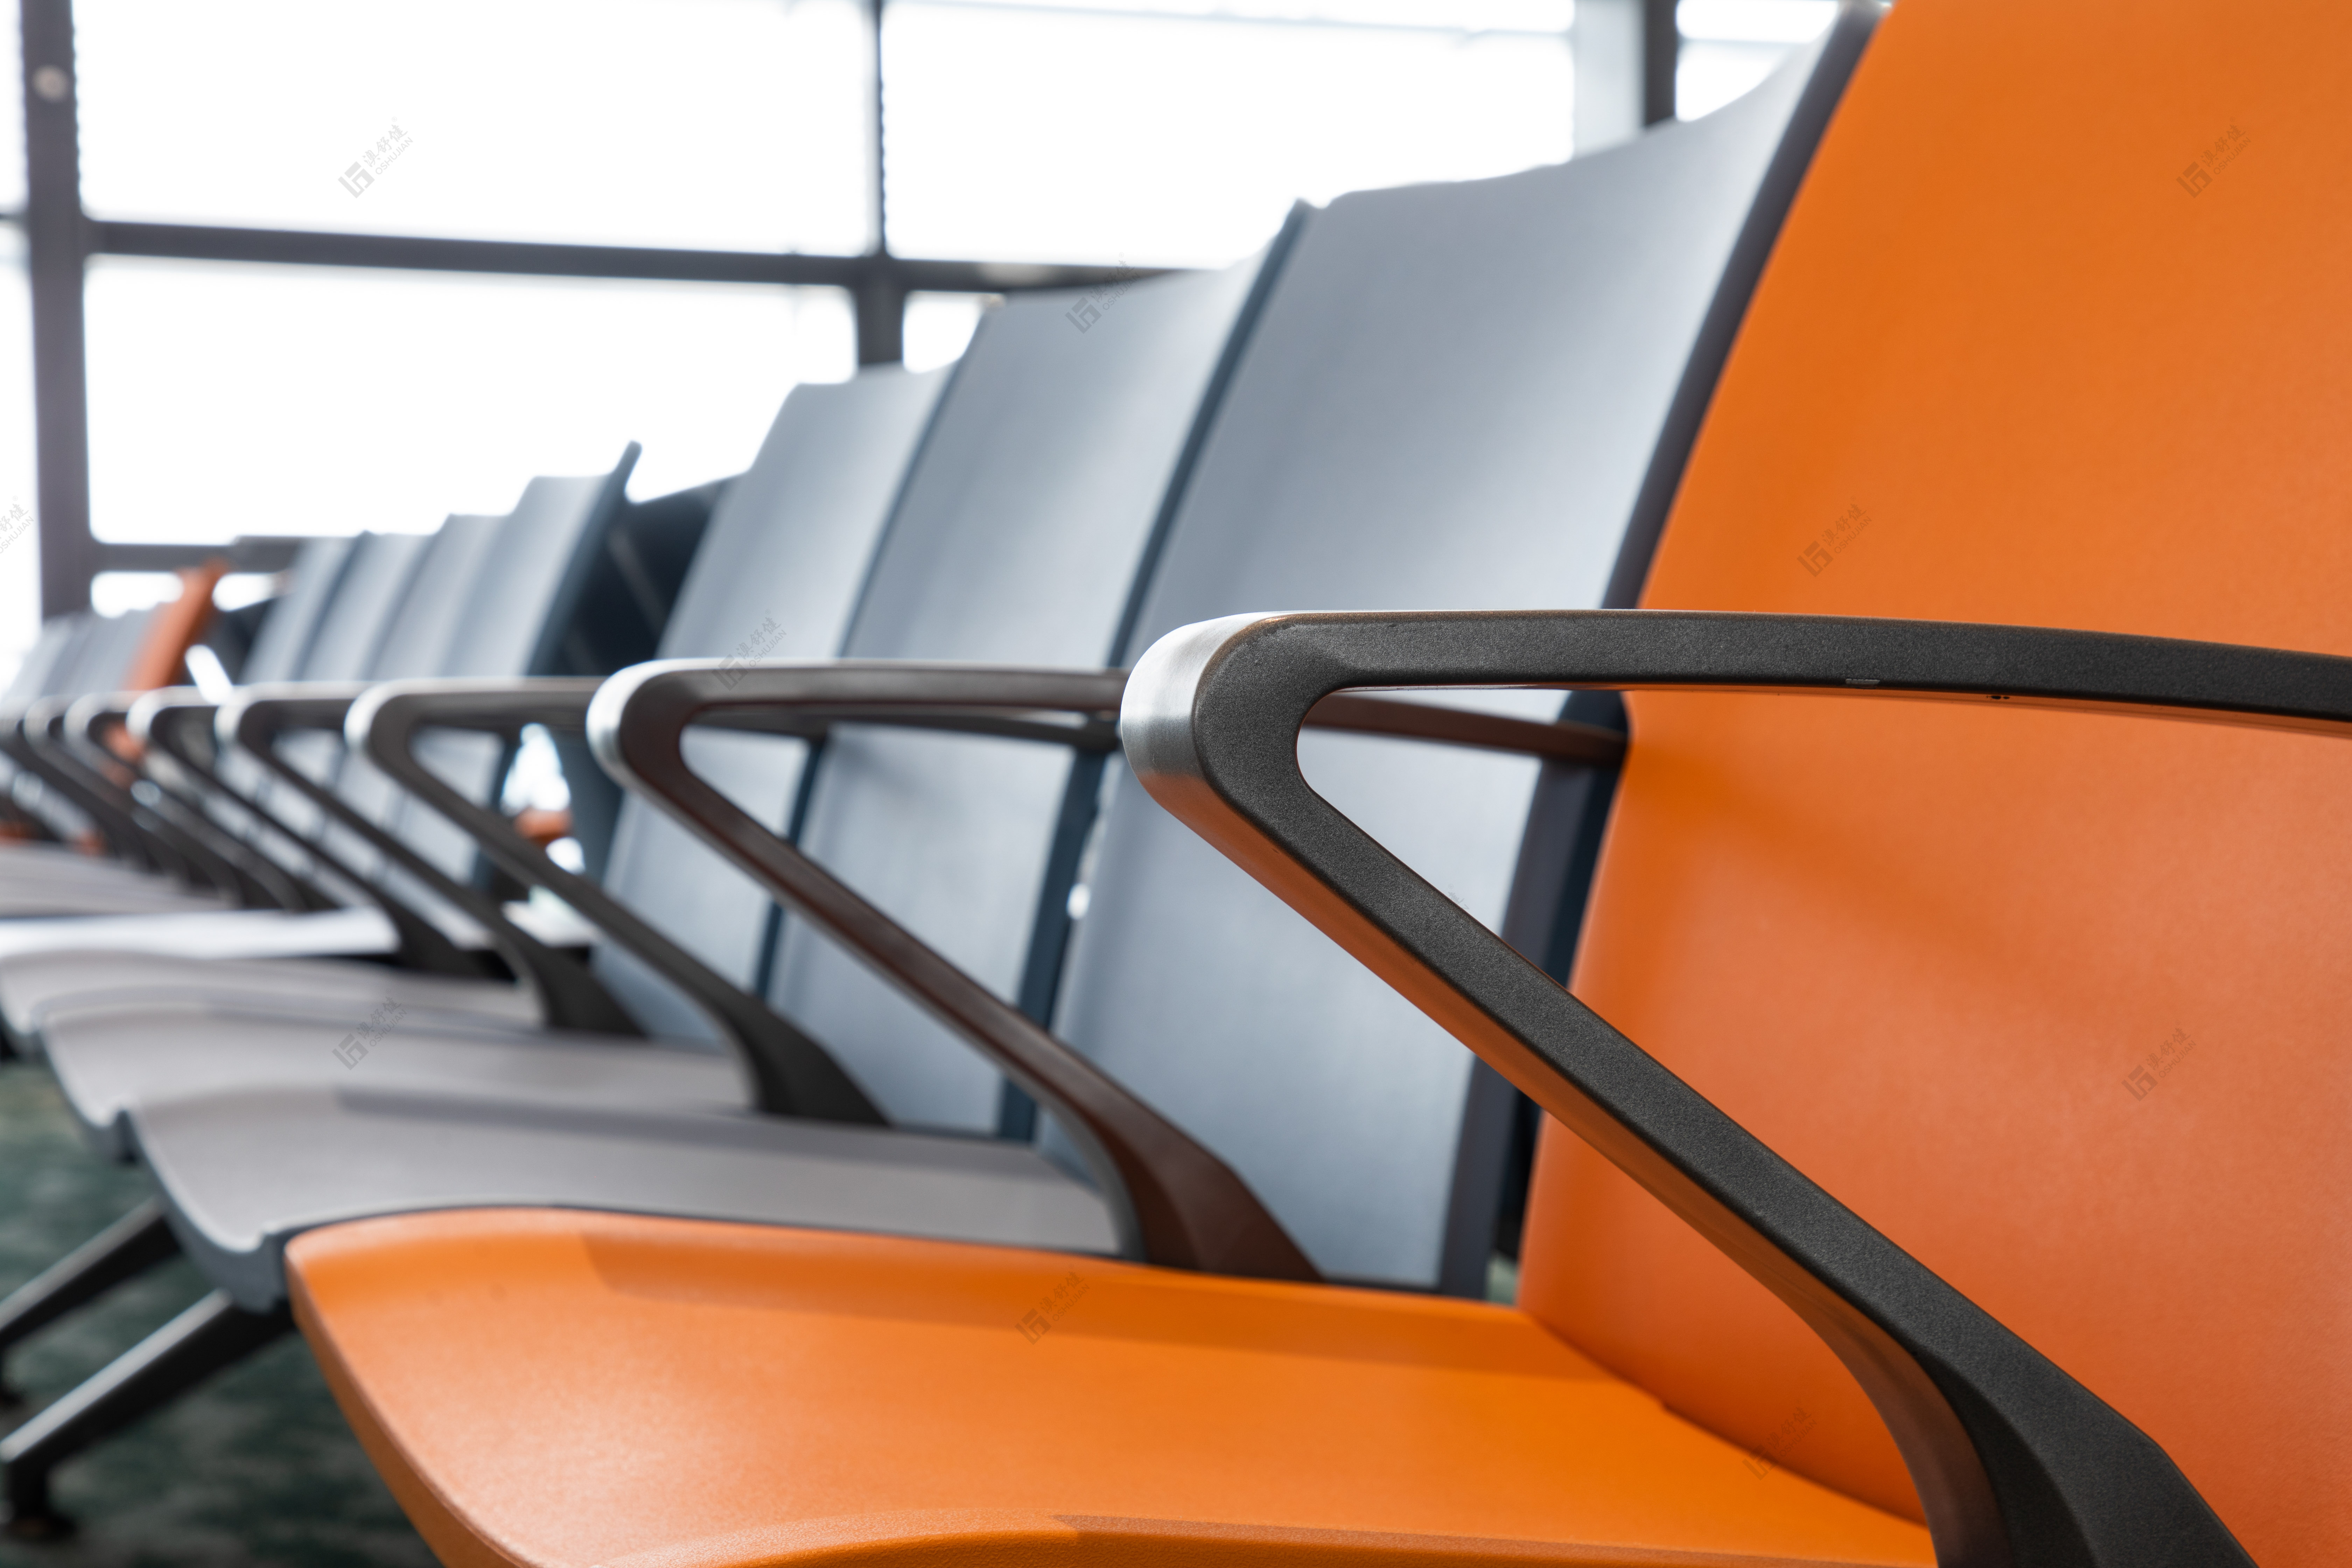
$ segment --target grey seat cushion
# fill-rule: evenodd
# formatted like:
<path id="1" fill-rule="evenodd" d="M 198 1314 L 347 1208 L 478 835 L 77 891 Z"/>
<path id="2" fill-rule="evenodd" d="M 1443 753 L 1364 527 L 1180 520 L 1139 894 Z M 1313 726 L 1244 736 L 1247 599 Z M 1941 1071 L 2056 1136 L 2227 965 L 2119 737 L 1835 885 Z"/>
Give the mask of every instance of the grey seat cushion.
<path id="1" fill-rule="evenodd" d="M 36 954 L 102 947 L 132 953 L 174 953 L 195 959 L 389 953 L 396 944 L 389 920 L 377 909 L 351 909 L 329 911 L 299 913 L 273 910 L 227 910 L 194 915 L 173 913 L 0 922 L 0 977 L 23 963 L 29 973 Z"/>
<path id="2" fill-rule="evenodd" d="M 236 906 L 216 894 L 195 891 L 160 878 L 145 883 L 108 877 L 76 885 L 58 880 L 33 886 L 0 885 L 0 921 L 145 914 L 202 914 L 232 910 Z"/>
<path id="3" fill-rule="evenodd" d="M 368 1084 L 536 1098 L 549 1104 L 738 1110 L 751 1105 L 749 1084 L 732 1058 L 635 1038 L 438 1021 L 438 1026 L 373 1007 L 335 1021 L 204 1008 L 175 1002 L 151 1007 L 120 1007 L 56 1017 L 43 1032 L 47 1058 L 72 1110 L 102 1152 L 123 1159 L 131 1152 L 124 1114 L 129 1106 L 243 1086 Z"/>
<path id="4" fill-rule="evenodd" d="M 197 957 L 97 949 L 43 953 L 37 962 L 0 959 L 0 972 L 8 973 L 0 1010 L 11 1044 L 37 1055 L 40 1030 L 49 1017 L 64 1013 L 180 1001 L 200 1005 L 341 1017 L 366 1012 L 388 999 L 408 1013 L 452 1014 L 494 1023 L 524 1024 L 539 1022 L 541 1010 L 534 993 L 509 982 L 400 970 L 381 963 L 321 957 L 300 959 Z"/>
<path id="5" fill-rule="evenodd" d="M 209 1279 L 254 1310 L 283 1300 L 282 1250 L 289 1238 L 314 1226 L 378 1215 L 448 1207 L 501 1205 L 571 1206 L 784 1225 L 804 1225 L 1100 1253 L 1115 1249 L 1115 1229 L 1099 1196 L 1024 1145 L 754 1116 L 615 1109 L 472 1094 L 460 1100 L 367 1083 L 269 1088 L 157 1102 L 131 1112 L 131 1138 L 170 1204 L 176 1231 Z"/>

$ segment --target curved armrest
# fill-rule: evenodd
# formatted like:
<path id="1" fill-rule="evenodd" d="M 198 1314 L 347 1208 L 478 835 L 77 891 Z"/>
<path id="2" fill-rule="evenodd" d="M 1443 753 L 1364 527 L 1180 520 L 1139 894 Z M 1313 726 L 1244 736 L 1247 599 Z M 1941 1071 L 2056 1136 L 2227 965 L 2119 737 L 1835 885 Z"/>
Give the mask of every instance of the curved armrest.
<path id="1" fill-rule="evenodd" d="M 112 775 L 121 765 L 119 758 L 97 763 L 78 753 L 68 742 L 64 731 L 66 715 L 77 699 L 71 696 L 53 695 L 33 699 L 16 712 L 16 721 L 0 738 L 0 748 L 87 816 L 108 845 L 127 862 L 193 883 L 196 879 L 183 858 L 142 823 L 122 780 Z"/>
<path id="2" fill-rule="evenodd" d="M 1895 1437 L 1927 1510 L 1940 1564 L 2248 1564 L 2250 1560 L 2159 1446 L 2004 1327 L 1828 1194 L 1386 852 L 1305 784 L 1295 757 L 1298 724 L 1326 694 L 1347 688 L 1462 685 L 1835 691 L 2153 714 L 2352 734 L 2352 659 L 2102 634 L 1891 620 L 1668 612 L 1243 616 L 1185 627 L 1159 641 L 1139 662 L 1120 719 L 1131 767 L 1154 797 L 1454 1035 L 1793 1307 L 1854 1373 Z"/>
<path id="3" fill-rule="evenodd" d="M 467 832 L 492 859 L 519 879 L 548 889 L 686 992 L 728 1031 L 752 1076 L 761 1108 L 778 1113 L 877 1124 L 885 1119 L 817 1042 L 705 965 L 590 880 L 562 868 L 501 814 L 472 803 L 425 767 L 413 751 L 418 733 L 428 729 L 455 728 L 513 735 L 528 723 L 579 732 L 602 679 L 400 680 L 379 685 L 349 709 L 346 740 L 403 786 Z"/>
<path id="4" fill-rule="evenodd" d="M 259 757 L 267 755 L 279 734 L 306 730 L 341 732 L 351 705 L 368 690 L 364 682 L 289 682 L 259 684 L 240 689 L 216 709 L 216 737 L 222 745 L 241 744 Z"/>
<path id="5" fill-rule="evenodd" d="M 635 1021 L 583 970 L 508 921 L 496 900 L 459 882 L 278 755 L 274 743 L 279 735 L 302 729 L 341 733 L 351 708 L 369 689 L 361 683 L 293 683 L 247 688 L 219 706 L 215 722 L 220 742 L 240 746 L 336 822 L 478 923 L 512 968 L 538 991 L 550 1026 L 619 1035 L 640 1034 Z M 386 912 L 399 932 L 404 954 L 434 970 L 462 973 L 478 973 L 444 933 L 373 880 L 337 865 Z"/>
<path id="6" fill-rule="evenodd" d="M 903 723 L 1097 745 L 1106 743 L 1125 674 L 845 662 L 744 666 L 718 661 L 672 661 L 635 667 L 609 679 L 590 707 L 588 731 L 599 761 L 946 1023 L 1025 1090 L 1057 1113 L 1112 1203 L 1127 1249 L 1159 1264 L 1270 1278 L 1315 1279 L 1314 1267 L 1232 1169 L 1079 1055 L 908 932 L 696 775 L 684 761 L 680 741 L 688 725 L 714 724 L 800 733 L 785 726 L 845 721 Z"/>
<path id="7" fill-rule="evenodd" d="M 244 803 L 241 795 L 215 779 L 210 752 L 215 739 L 216 702 L 194 687 L 161 688 L 140 695 L 125 712 L 125 723 L 130 732 L 149 753 L 161 750 L 178 764 Z"/>
<path id="8" fill-rule="evenodd" d="M 215 768 L 213 752 L 218 705 L 196 688 L 160 688 L 137 696 L 125 712 L 126 728 L 145 752 L 151 771 L 163 763 L 194 779 L 259 827 L 300 855 L 319 852 L 251 794 L 236 786 Z M 250 871 L 275 902 L 290 910 L 323 910 L 341 906 L 291 868 L 257 849 L 249 858 Z"/>
<path id="9" fill-rule="evenodd" d="M 149 759 L 142 742 L 128 732 L 127 716 L 141 692 L 89 693 L 71 700 L 57 728 L 62 745 L 98 777 L 126 773 L 125 800 L 133 822 L 156 837 L 203 880 L 249 907 L 299 907 L 287 902 L 291 885 L 247 846 L 226 833 L 195 805 L 168 786 L 184 780 L 171 771 L 171 758 Z"/>

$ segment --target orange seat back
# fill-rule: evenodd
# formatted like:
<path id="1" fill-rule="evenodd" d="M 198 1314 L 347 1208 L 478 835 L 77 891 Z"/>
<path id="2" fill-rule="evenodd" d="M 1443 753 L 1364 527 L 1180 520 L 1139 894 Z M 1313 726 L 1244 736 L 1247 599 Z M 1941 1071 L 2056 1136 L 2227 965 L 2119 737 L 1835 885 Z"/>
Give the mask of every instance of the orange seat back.
<path id="1" fill-rule="evenodd" d="M 189 649 L 201 639 L 215 616 L 214 592 L 229 569 L 226 560 L 216 558 L 202 565 L 178 571 L 182 589 L 178 598 L 156 607 L 137 652 L 123 679 L 123 690 L 147 691 L 175 683 L 180 679 Z"/>
<path id="2" fill-rule="evenodd" d="M 1573 982 L 1577 994 L 1772 1146 L 2156 1437 L 2263 1564 L 2352 1563 L 2352 745 L 2322 738 L 2141 719 L 1838 698 L 1653 693 L 1632 700 L 1633 744 Z M 2193 0 L 1900 0 L 1866 53 L 1797 200 L 1717 395 L 1645 592 L 1648 606 L 1924 617 L 2133 632 L 2352 654 L 2352 6 Z M 1547 1139 L 1529 1218 L 1521 1302 L 1580 1348 L 1754 1450 L 1759 1486 L 1786 1468 L 1917 1515 L 1895 1447 L 1849 1375 L 1786 1308 L 1571 1137 Z"/>

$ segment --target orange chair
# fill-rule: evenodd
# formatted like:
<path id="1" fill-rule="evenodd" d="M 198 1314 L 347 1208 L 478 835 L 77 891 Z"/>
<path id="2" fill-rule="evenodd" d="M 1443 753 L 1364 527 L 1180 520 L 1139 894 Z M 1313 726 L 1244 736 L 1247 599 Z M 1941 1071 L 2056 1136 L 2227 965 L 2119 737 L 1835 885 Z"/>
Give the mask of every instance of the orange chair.
<path id="1" fill-rule="evenodd" d="M 2299 729 L 2352 724 L 2352 552 L 2336 515 L 2352 490 L 2352 362 L 2351 215 L 2330 199 L 2352 143 L 2335 66 L 2352 52 L 2352 17 L 2335 7 L 2063 0 L 1903 0 L 1857 70 L 1757 295 L 1669 523 L 1642 612 L 1608 616 L 1271 618 L 1188 629 L 1156 647 L 1129 685 L 1129 755 L 1153 791 L 1592 1141 L 1546 1141 L 1517 1310 L 907 1241 L 541 1212 L 417 1216 L 311 1232 L 289 1249 L 298 1314 L 355 1426 L 435 1548 L 451 1563 L 740 1564 L 805 1561 L 1900 1562 L 1964 1564 L 2352 1561 L 2352 1268 L 2337 1194 L 2352 1070 L 2331 1034 L 2352 995 L 2335 932 L 2352 862 L 2337 831 L 2352 752 Z M 1576 977 L 1588 1013 L 1297 785 L 1291 731 L 1322 691 L 1355 684 L 1784 685 L 1801 694 L 1643 692 Z M 2256 718 L 2278 730 L 2021 709 L 2084 701 Z M 1876 620 L 1696 619 L 1658 609 L 1881 617 Z M 2275 655 L 2116 637 L 2120 633 L 2314 650 Z M 1852 687 L 1965 699 L 1934 705 L 1855 700 Z"/>

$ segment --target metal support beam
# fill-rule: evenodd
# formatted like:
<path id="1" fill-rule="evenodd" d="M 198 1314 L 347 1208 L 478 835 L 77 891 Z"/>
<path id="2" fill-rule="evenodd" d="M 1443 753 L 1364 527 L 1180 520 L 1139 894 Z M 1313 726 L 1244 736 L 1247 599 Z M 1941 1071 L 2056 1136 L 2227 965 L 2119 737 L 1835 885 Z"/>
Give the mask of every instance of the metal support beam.
<path id="1" fill-rule="evenodd" d="M 86 608 L 97 556 L 90 531 L 87 390 L 82 287 L 88 239 L 79 193 L 77 109 L 71 0 L 22 0 L 20 14 L 27 180 L 26 231 L 31 305 L 36 416 L 36 484 L 42 612 L 45 617 Z"/>
<path id="2" fill-rule="evenodd" d="M 167 1222 L 162 1200 L 151 1197 L 88 1242 L 0 1301 L 0 1358 L 8 1348 L 59 1318 L 179 1253 L 179 1245 Z M 16 1404 L 21 1396 L 0 1379 L 0 1405 Z"/>
<path id="3" fill-rule="evenodd" d="M 307 539 L 285 536 L 247 536 L 226 542 L 161 542 L 141 543 L 100 542 L 96 547 L 96 570 L 102 572 L 171 572 L 224 558 L 235 573 L 277 573 L 289 568 Z"/>
<path id="4" fill-rule="evenodd" d="M 903 359 L 904 307 L 908 291 L 902 282 L 887 274 L 877 273 L 858 288 L 854 297 L 857 346 L 857 363 L 862 366 L 894 363 Z"/>
<path id="5" fill-rule="evenodd" d="M 854 296 L 858 364 L 862 366 L 896 363 L 903 360 L 904 310 L 908 289 L 904 280 L 878 271 L 861 282 Z M 870 146 L 873 216 L 873 259 L 885 262 L 889 258 L 886 137 L 885 81 L 883 63 L 884 0 L 866 0 L 870 34 Z"/>
<path id="6" fill-rule="evenodd" d="M 1643 123 L 1647 126 L 1676 119 L 1676 79 L 1680 45 L 1676 0 L 1641 0 L 1643 15 Z"/>
<path id="7" fill-rule="evenodd" d="M 1674 119 L 1680 37 L 1674 0 L 1578 0 L 1571 34 L 1575 81 L 1574 150 L 1580 155 L 1627 140 L 1645 126 Z"/>
<path id="8" fill-rule="evenodd" d="M 904 289 L 960 292 L 1003 292 L 1026 289 L 1096 287 L 1141 276 L 1136 269 L 1099 265 L 1076 266 L 904 258 L 884 255 L 838 256 L 562 244 L 97 220 L 85 226 L 90 252 L 176 258 L 518 275 L 829 286 L 856 289 L 876 275 L 891 278 Z"/>
<path id="9" fill-rule="evenodd" d="M 54 1467 L 169 1403 L 179 1395 L 292 1330 L 291 1313 L 284 1307 L 258 1314 L 240 1309 L 226 1293 L 215 1290 L 0 1441 L 0 1467 L 5 1467 L 6 1534 L 19 1539 L 51 1540 L 71 1531 L 72 1521 L 54 1510 L 47 1483 Z"/>

